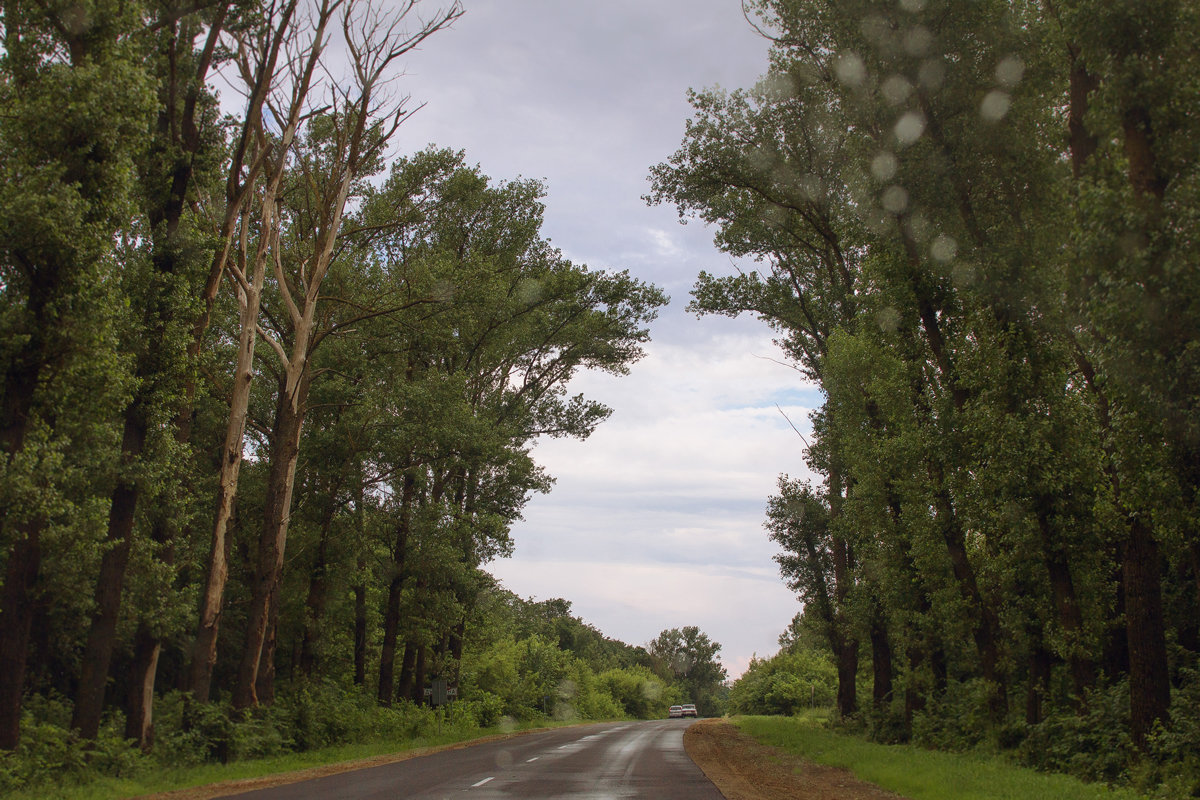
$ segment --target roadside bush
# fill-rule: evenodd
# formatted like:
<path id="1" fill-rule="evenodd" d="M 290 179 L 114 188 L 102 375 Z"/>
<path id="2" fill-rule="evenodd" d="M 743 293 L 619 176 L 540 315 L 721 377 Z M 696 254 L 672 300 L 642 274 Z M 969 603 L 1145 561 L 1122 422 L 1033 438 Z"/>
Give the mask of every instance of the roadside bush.
<path id="1" fill-rule="evenodd" d="M 666 693 L 667 689 L 662 680 L 646 667 L 639 665 L 610 669 L 600 674 L 597 679 L 598 684 L 613 700 L 622 709 L 618 715 L 622 714 L 637 719 L 649 719 L 665 715 L 667 709 L 672 703 L 667 701 Z"/>
<path id="2" fill-rule="evenodd" d="M 962 682 L 949 681 L 945 693 L 940 697 L 931 699 L 926 708 L 913 716 L 912 727 L 912 743 L 928 749 L 961 752 L 976 748 L 987 738 L 990 727 L 987 711 L 987 688 L 981 679 Z"/>
<path id="3" fill-rule="evenodd" d="M 729 707 L 734 713 L 752 715 L 776 715 L 791 716 L 813 706 L 826 706 L 832 704 L 836 696 L 836 669 L 826 652 L 814 650 L 799 650 L 794 652 L 782 651 L 768 659 L 753 659 L 745 674 L 734 683 L 729 695 Z"/>
<path id="4" fill-rule="evenodd" d="M 1170 710 L 1172 723 L 1170 729 L 1159 729 L 1150 741 L 1152 758 L 1132 768 L 1133 784 L 1146 793 L 1155 792 L 1154 796 L 1168 798 L 1200 797 L 1200 718 L 1196 714 L 1196 709 L 1200 709 L 1200 673 L 1194 670 L 1183 670 L 1181 688 L 1174 693 Z"/>
<path id="5" fill-rule="evenodd" d="M 131 775 L 142 766 L 145 757 L 122 736 L 124 720 L 120 714 L 105 716 L 96 740 L 82 740 L 70 727 L 71 706 L 69 702 L 57 694 L 31 696 L 22 708 L 21 737 L 16 751 L 0 754 L 0 792 L 9 792 L 26 787 L 47 784 L 72 784 L 100 776 L 121 777 Z"/>
<path id="6" fill-rule="evenodd" d="M 1122 682 L 1089 694 L 1085 714 L 1078 714 L 1071 710 L 1054 710 L 1042 723 L 1030 727 L 1017 752 L 1022 763 L 1040 770 L 1066 773 L 1084 780 L 1112 783 L 1121 779 L 1137 755 L 1129 737 L 1128 684 Z"/>
<path id="7" fill-rule="evenodd" d="M 498 724 L 503 716 L 504 708 L 504 700 L 491 692 L 477 692 L 475 696 L 451 704 L 452 712 L 457 720 L 460 715 L 470 720 L 473 725 L 480 728 L 489 728 Z"/>

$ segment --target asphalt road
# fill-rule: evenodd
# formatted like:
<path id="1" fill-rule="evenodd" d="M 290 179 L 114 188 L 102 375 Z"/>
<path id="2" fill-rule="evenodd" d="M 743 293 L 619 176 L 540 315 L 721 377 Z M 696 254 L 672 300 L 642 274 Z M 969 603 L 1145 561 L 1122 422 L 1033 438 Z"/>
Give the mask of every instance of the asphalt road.
<path id="1" fill-rule="evenodd" d="M 612 800 L 632 798 L 723 800 L 723 796 L 690 759 L 683 748 L 683 733 L 692 720 L 662 720 L 654 721 L 588 725 L 514 737 L 384 765 L 238 795 L 242 800 L 297 800 L 313 798 L 344 798 L 348 800 L 460 798 L 464 800 L 496 800 L 500 798 L 582 798 L 586 800 Z"/>

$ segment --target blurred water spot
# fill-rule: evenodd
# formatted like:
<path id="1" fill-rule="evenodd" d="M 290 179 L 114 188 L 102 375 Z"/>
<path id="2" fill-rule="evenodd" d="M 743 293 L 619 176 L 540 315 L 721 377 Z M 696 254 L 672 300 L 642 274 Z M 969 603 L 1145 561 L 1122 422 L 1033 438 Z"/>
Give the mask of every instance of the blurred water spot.
<path id="1" fill-rule="evenodd" d="M 1014 87 L 1019 83 L 1023 76 L 1024 70 L 1024 65 L 1021 59 L 1016 56 L 1007 56 L 999 62 L 995 70 L 995 77 L 998 83 L 1002 86 L 1010 89 Z"/>
<path id="2" fill-rule="evenodd" d="M 898 166 L 898 162 L 894 154 L 889 151 L 882 151 L 875 156 L 871 163 L 871 172 L 874 177 L 881 181 L 885 181 L 889 180 L 896 174 Z"/>
<path id="3" fill-rule="evenodd" d="M 838 59 L 835 68 L 838 79 L 845 84 L 852 86 L 859 86 L 865 81 L 867 73 L 865 64 L 857 54 L 852 52 L 841 55 Z"/>
<path id="4" fill-rule="evenodd" d="M 994 90 L 986 95 L 980 106 L 980 115 L 987 121 L 998 121 L 1006 115 L 1011 104 L 1011 97 L 1006 91 Z"/>
<path id="5" fill-rule="evenodd" d="M 901 320 L 901 314 L 893 307 L 889 306 L 878 311 L 876 315 L 876 321 L 881 331 L 885 333 L 893 333 L 898 330 Z"/>
<path id="6" fill-rule="evenodd" d="M 908 193 L 903 187 L 896 185 L 891 185 L 883 193 L 881 197 L 881 203 L 884 209 L 890 213 L 895 214 L 900 214 L 904 212 L 908 205 Z"/>
<path id="7" fill-rule="evenodd" d="M 887 102 L 894 106 L 899 105 L 909 98 L 913 89 L 912 85 L 903 75 L 892 75 L 887 78 L 880 87 L 881 92 Z"/>
<path id="8" fill-rule="evenodd" d="M 957 243 L 955 239 L 945 234 L 939 234 L 934 240 L 930 247 L 930 255 L 936 260 L 942 262 L 949 262 L 954 258 L 957 252 Z"/>
<path id="9" fill-rule="evenodd" d="M 898 142 L 902 145 L 911 144 L 921 137 L 924 132 L 926 123 L 923 115 L 917 111 L 909 111 L 900 117 L 894 127 L 894 134 Z"/>
<path id="10" fill-rule="evenodd" d="M 926 54 L 931 48 L 933 41 L 933 36 L 924 26 L 914 25 L 906 31 L 903 38 L 903 45 L 905 52 L 912 56 L 918 57 Z"/>

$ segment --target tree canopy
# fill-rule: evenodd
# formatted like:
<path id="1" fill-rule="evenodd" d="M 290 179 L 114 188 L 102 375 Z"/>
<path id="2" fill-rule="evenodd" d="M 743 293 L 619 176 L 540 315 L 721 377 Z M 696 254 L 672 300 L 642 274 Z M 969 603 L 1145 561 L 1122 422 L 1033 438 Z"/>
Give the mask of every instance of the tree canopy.
<path id="1" fill-rule="evenodd" d="M 845 719 L 859 714 L 859 654 L 870 647 L 871 725 L 883 736 L 968 744 L 991 729 L 1036 752 L 1048 730 L 1069 720 L 1084 751 L 1098 726 L 1167 762 L 1179 755 L 1169 732 L 1193 731 L 1200 600 L 1200 540 L 1197 536 L 1196 325 L 1197 60 L 1191 42 L 1200 20 L 1187 3 L 1017 2 L 758 0 L 746 5 L 771 45 L 770 68 L 756 87 L 692 93 L 694 112 L 679 152 L 653 169 L 650 199 L 712 224 L 719 247 L 762 265 L 734 275 L 700 274 L 691 305 L 697 314 L 754 315 L 776 330 L 783 350 L 824 393 L 805 458 L 818 482 L 783 479 L 768 507 L 768 531 L 781 546 L 780 569 L 828 645 L 838 670 L 837 706 Z M 1094 714 L 1119 697 L 1121 716 L 1097 726 Z M 975 733 L 955 727 L 966 716 L 984 721 Z"/>

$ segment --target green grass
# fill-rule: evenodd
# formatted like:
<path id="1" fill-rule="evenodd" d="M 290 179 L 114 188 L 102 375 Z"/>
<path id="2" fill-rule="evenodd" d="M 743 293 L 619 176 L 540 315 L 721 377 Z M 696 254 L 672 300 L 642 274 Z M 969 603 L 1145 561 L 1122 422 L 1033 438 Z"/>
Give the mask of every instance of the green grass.
<path id="1" fill-rule="evenodd" d="M 266 758 L 240 761 L 225 765 L 211 764 L 173 768 L 161 767 L 144 767 L 135 775 L 123 778 L 99 777 L 86 783 L 69 783 L 39 786 L 4 795 L 5 800 L 43 800 L 49 798 L 70 798 L 74 800 L 112 800 L 179 789 L 191 788 L 220 782 L 260 777 L 332 764 L 406 752 L 418 749 L 448 745 L 502 733 L 565 726 L 578 723 L 541 722 L 535 725 L 529 724 L 456 733 L 449 729 L 441 736 L 429 736 L 403 741 L 383 741 L 335 746 Z"/>
<path id="2" fill-rule="evenodd" d="M 1042 773 L 1013 765 L 998 756 L 975 753 L 959 754 L 929 751 L 910 746 L 874 744 L 857 737 L 830 731 L 812 720 L 756 716 L 734 718 L 733 722 L 742 730 L 761 742 L 820 764 L 847 768 L 858 778 L 915 800 L 1069 800 L 1144 800 L 1144 796 L 1131 791 L 1082 782 L 1067 776 Z"/>

